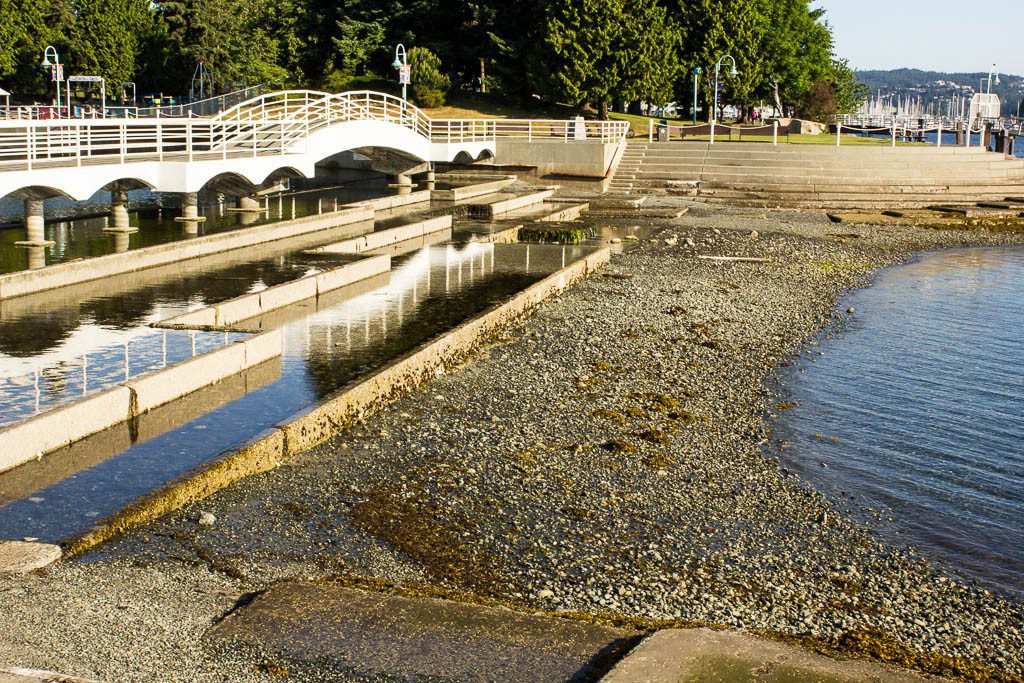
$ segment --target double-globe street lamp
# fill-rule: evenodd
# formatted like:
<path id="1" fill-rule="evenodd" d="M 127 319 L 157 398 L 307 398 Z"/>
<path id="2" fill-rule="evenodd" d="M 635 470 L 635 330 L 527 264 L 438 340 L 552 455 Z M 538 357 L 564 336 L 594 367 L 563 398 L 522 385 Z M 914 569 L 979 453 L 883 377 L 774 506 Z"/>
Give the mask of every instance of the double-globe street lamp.
<path id="1" fill-rule="evenodd" d="M 403 44 L 397 44 L 395 52 L 395 58 L 392 67 L 398 71 L 400 84 L 402 85 L 402 99 L 407 100 L 407 87 L 410 80 L 410 73 L 406 50 Z"/>
<path id="2" fill-rule="evenodd" d="M 61 117 L 61 89 L 60 82 L 63 76 L 59 56 L 55 47 L 49 44 L 44 51 L 44 58 L 41 64 L 43 67 L 55 69 L 53 79 L 57 84 L 57 116 Z M 52 62 L 50 58 L 51 53 L 53 57 Z"/>

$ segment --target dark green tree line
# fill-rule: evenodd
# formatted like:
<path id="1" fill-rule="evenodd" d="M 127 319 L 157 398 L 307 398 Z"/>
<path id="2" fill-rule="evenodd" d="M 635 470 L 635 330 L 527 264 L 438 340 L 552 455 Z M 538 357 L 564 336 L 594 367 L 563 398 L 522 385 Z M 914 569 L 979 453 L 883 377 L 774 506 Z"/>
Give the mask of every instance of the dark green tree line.
<path id="1" fill-rule="evenodd" d="M 777 103 L 787 110 L 807 109 L 812 93 L 817 111 L 826 91 L 836 110 L 850 108 L 860 93 L 851 70 L 834 55 L 830 26 L 808 0 L 519 0 L 401 0 L 72 0 L 60 4 L 42 0 L 3 0 L 0 4 L 0 82 L 11 91 L 41 95 L 52 91 L 46 70 L 39 66 L 45 45 L 56 45 L 66 65 L 65 73 L 100 74 L 113 85 L 134 79 L 141 93 L 187 94 L 196 65 L 203 60 L 218 90 L 264 82 L 336 90 L 354 87 L 398 88 L 392 63 L 397 42 L 417 50 L 417 68 L 431 80 L 413 93 L 435 104 L 449 92 L 477 90 L 485 73 L 487 90 L 499 97 L 591 107 L 603 115 L 609 108 L 692 100 L 692 69 L 703 68 L 698 95 L 703 103 L 712 100 L 714 63 L 725 53 L 736 58 L 739 76 L 721 81 L 722 100 L 746 110 L 760 102 Z"/>

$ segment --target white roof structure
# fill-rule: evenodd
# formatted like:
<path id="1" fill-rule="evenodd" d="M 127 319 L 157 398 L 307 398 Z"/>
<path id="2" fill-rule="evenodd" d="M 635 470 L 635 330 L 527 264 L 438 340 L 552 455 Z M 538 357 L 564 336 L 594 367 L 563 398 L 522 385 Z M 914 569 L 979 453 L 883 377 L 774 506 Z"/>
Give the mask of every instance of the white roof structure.
<path id="1" fill-rule="evenodd" d="M 10 95 L 10 93 L 1 87 L 0 88 L 0 97 L 6 97 Z"/>

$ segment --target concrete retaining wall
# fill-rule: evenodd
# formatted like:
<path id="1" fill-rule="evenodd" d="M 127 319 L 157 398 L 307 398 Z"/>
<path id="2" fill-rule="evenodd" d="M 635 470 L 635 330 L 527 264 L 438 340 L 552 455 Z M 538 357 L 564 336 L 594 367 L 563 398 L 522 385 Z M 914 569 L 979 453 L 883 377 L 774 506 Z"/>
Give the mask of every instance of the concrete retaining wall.
<path id="1" fill-rule="evenodd" d="M 0 431 L 0 472 L 10 469 L 137 416 L 280 355 L 282 341 L 280 332 L 270 332 L 251 337 L 200 355 L 157 372 L 138 377 L 118 387 L 86 397 L 76 402 L 44 413 Z"/>
<path id="2" fill-rule="evenodd" d="M 555 189 L 549 189 L 544 191 L 527 194 L 483 204 L 475 205 L 471 206 L 471 214 L 479 214 L 485 216 L 491 217 L 506 213 L 543 202 L 554 194 Z"/>
<path id="3" fill-rule="evenodd" d="M 502 190 L 515 180 L 515 176 L 504 176 L 497 179 L 444 190 L 432 190 L 432 199 L 442 201 L 458 201 L 484 195 Z M 455 176 L 441 176 L 441 181 L 458 180 Z"/>
<path id="4" fill-rule="evenodd" d="M 448 215 L 374 232 L 355 238 L 317 248 L 311 251 L 319 253 L 360 254 L 386 248 L 392 245 L 423 237 L 435 233 L 451 229 L 453 222 L 452 216 Z"/>
<path id="5" fill-rule="evenodd" d="M 177 329 L 186 328 L 223 328 L 323 294 L 390 271 L 390 256 L 380 255 L 366 258 L 337 268 L 272 287 L 158 322 L 153 327 Z"/>
<path id="6" fill-rule="evenodd" d="M 528 314 L 546 299 L 560 294 L 584 277 L 606 265 L 610 259 L 610 249 L 604 248 L 535 283 L 506 302 L 492 308 L 389 364 L 368 377 L 341 389 L 319 405 L 303 411 L 193 471 L 142 498 L 65 544 L 65 557 L 75 556 L 102 542 L 214 493 L 243 478 L 275 468 L 288 458 L 324 441 L 348 426 L 436 377 L 438 369 L 454 368 L 510 324 Z"/>
<path id="7" fill-rule="evenodd" d="M 144 269 L 287 238 L 336 226 L 373 219 L 376 203 L 383 206 L 389 200 L 404 200 L 421 192 L 401 197 L 390 197 L 339 211 L 211 235 L 72 262 L 52 265 L 36 271 L 21 271 L 0 276 L 0 299 L 25 295 L 31 293 Z"/>
<path id="8" fill-rule="evenodd" d="M 498 138 L 496 145 L 495 161 L 503 165 L 518 165 L 536 167 L 538 174 L 558 174 L 597 178 L 607 177 L 620 146 L 624 147 L 625 143 L 603 143 L 599 141 L 583 141 L 537 140 Z"/>

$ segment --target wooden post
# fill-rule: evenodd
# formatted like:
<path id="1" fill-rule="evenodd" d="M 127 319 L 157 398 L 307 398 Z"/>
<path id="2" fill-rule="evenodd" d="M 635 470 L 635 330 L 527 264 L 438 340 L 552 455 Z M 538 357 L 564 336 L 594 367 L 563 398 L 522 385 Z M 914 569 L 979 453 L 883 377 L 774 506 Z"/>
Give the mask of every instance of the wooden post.
<path id="1" fill-rule="evenodd" d="M 773 123 L 773 145 L 778 146 L 778 130 L 779 124 L 777 119 Z"/>
<path id="2" fill-rule="evenodd" d="M 841 146 L 841 135 L 842 123 L 837 121 L 836 142 L 836 146 L 839 147 Z"/>

